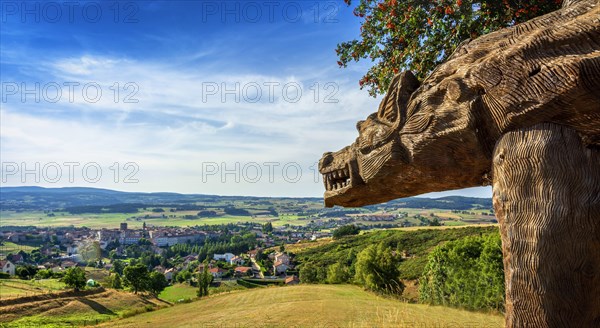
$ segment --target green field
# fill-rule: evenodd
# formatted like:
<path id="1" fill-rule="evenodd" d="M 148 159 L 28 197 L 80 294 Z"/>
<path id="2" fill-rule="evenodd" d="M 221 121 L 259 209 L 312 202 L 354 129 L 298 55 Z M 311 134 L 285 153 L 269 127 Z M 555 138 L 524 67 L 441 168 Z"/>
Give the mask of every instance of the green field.
<path id="1" fill-rule="evenodd" d="M 65 287 L 64 283 L 60 282 L 56 279 L 27 280 L 11 279 L 0 279 L 0 299 L 19 297 L 47 293 L 64 289 Z"/>
<path id="2" fill-rule="evenodd" d="M 36 248 L 35 247 L 27 245 L 21 245 L 13 243 L 14 242 L 3 241 L 0 245 L 0 258 L 2 258 L 10 253 L 14 254 L 19 252 L 20 251 L 29 252 Z"/>
<path id="3" fill-rule="evenodd" d="M 187 300 L 195 299 L 197 297 L 196 293 L 198 289 L 187 284 L 174 284 L 176 285 L 169 286 L 158 295 L 159 299 L 165 300 L 172 303 L 176 303 L 180 301 Z"/>
<path id="4" fill-rule="evenodd" d="M 247 290 L 234 293 L 213 296 L 194 302 L 175 306 L 103 324 L 107 327 L 151 327 L 155 328 L 166 327 L 245 327 L 251 324 L 258 327 L 427 327 L 503 327 L 503 315 L 472 312 L 450 308 L 406 303 L 396 300 L 380 297 L 351 285 L 299 285 L 297 286 L 264 288 Z"/>
<path id="5" fill-rule="evenodd" d="M 126 222 L 130 228 L 141 228 L 144 222 L 150 226 L 182 226 L 211 225 L 244 222 L 263 222 L 265 223 L 274 219 L 273 217 L 227 216 L 229 215 L 212 218 L 184 219 L 183 217 L 188 212 L 177 212 L 176 217 L 168 217 L 164 218 L 154 217 L 145 218 L 146 212 L 141 212 L 134 215 L 130 214 L 113 213 L 101 214 L 81 214 L 55 213 L 55 216 L 51 217 L 46 216 L 43 212 L 23 212 L 17 213 L 13 211 L 0 211 L 0 225 L 5 226 L 28 226 L 51 227 L 62 227 L 72 225 L 78 227 L 84 226 L 90 228 L 96 229 L 107 228 L 117 228 L 121 222 Z M 278 225 L 277 220 L 273 224 Z"/>

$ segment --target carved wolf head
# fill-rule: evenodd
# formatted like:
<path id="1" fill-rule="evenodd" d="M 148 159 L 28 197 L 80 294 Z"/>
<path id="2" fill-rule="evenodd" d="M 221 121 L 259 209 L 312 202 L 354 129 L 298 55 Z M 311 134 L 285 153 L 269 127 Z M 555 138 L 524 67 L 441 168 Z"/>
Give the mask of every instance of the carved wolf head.
<path id="1" fill-rule="evenodd" d="M 326 205 L 360 206 L 432 191 L 462 188 L 484 183 L 482 178 L 490 167 L 489 160 L 476 135 L 475 118 L 470 114 L 476 92 L 468 96 L 459 80 L 449 80 L 439 85 L 427 89 L 423 87 L 415 94 L 420 85 L 412 73 L 405 72 L 395 77 L 387 94 L 381 103 L 378 112 L 371 114 L 366 120 L 356 123 L 359 136 L 353 144 L 335 153 L 325 153 L 320 162 L 320 168 L 326 188 L 325 197 Z"/>
<path id="2" fill-rule="evenodd" d="M 456 189 L 487 184 L 493 148 L 500 135 L 512 129 L 544 122 L 564 124 L 576 129 L 587 144 L 600 146 L 600 32 L 600 13 L 598 1 L 583 1 L 570 8 L 557 11 L 511 28 L 498 31 L 464 43 L 420 85 L 412 73 L 404 72 L 395 77 L 377 112 L 357 124 L 359 135 L 353 144 L 334 153 L 325 153 L 319 163 L 325 186 L 325 205 L 362 206 L 428 192 Z"/>

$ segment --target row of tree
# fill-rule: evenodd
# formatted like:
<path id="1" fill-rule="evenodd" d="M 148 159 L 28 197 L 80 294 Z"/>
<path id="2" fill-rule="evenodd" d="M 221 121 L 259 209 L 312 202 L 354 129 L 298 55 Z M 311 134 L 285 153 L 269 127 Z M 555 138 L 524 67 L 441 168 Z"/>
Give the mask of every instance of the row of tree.
<path id="1" fill-rule="evenodd" d="M 401 295 L 404 289 L 404 285 L 400 279 L 400 273 L 398 268 L 401 258 L 391 247 L 382 242 L 377 244 L 368 246 L 356 255 L 350 252 L 350 256 L 326 267 L 316 265 L 310 262 L 302 264 L 300 271 L 300 278 L 303 283 L 330 283 L 334 284 L 345 283 L 356 283 L 372 291 L 385 294 L 392 294 Z"/>

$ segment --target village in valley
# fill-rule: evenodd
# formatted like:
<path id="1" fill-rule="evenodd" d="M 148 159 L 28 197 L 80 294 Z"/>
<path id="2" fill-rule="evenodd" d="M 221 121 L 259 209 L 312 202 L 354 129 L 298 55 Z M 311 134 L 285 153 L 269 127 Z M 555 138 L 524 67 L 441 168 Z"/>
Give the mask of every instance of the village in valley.
<path id="1" fill-rule="evenodd" d="M 457 226 L 474 226 L 481 230 L 464 230 L 468 234 L 479 234 L 495 222 L 489 199 L 463 198 L 412 198 L 359 209 L 324 208 L 320 199 L 304 198 L 271 198 L 168 194 L 164 195 L 118 193 L 121 203 L 113 204 L 115 197 L 112 191 L 76 190 L 71 193 L 60 193 L 49 189 L 15 190 L 3 188 L 0 203 L 0 310 L 6 322 L 45 324 L 50 315 L 57 324 L 89 325 L 182 303 L 194 302 L 207 296 L 269 287 L 326 283 L 338 284 L 351 281 L 358 251 L 370 243 L 367 238 L 387 238 L 386 231 L 414 231 L 416 240 L 407 239 L 407 245 L 398 247 L 391 253 L 412 268 L 412 258 L 421 263 L 405 272 L 407 279 L 414 280 L 421 271 L 422 259 L 432 246 L 422 247 L 418 241 L 421 227 L 444 229 Z M 94 301 L 112 310 L 106 314 L 86 307 L 69 309 L 69 315 L 53 315 L 53 309 L 60 309 L 63 303 L 79 304 Z M 45 314 L 39 317 L 29 309 L 46 308 Z M 416 300 L 413 291 L 406 295 L 412 302 Z M 451 238 L 455 233 L 444 233 L 445 238 Z M 334 255 L 338 252 L 350 252 L 345 255 Z M 357 239 L 342 239 L 353 235 Z"/>
<path id="2" fill-rule="evenodd" d="M 324 232 L 305 233 L 273 228 L 271 224 L 253 224 L 217 226 L 207 230 L 188 227 L 156 227 L 148 228 L 144 222 L 142 229 L 129 229 L 127 223 L 121 223 L 119 228 L 112 229 L 64 228 L 27 228 L 8 231 L 4 228 L 0 232 L 0 239 L 13 244 L 31 244 L 37 241 L 41 246 L 29 252 L 17 250 L 4 255 L 1 265 L 2 271 L 12 276 L 16 275 L 24 277 L 34 271 L 47 270 L 58 276 L 65 270 L 79 265 L 105 270 L 107 275 L 114 271 L 114 262 L 130 264 L 137 259 L 144 263 L 147 258 L 152 270 L 164 274 L 167 283 L 195 279 L 195 274 L 205 269 L 209 270 L 216 284 L 222 280 L 227 280 L 244 278 L 269 279 L 274 282 L 289 284 L 298 283 L 298 278 L 291 257 L 285 253 L 285 244 L 307 242 L 324 237 L 330 237 L 332 233 Z M 199 245 L 214 245 L 224 253 L 195 252 Z M 17 267 L 29 268 L 17 273 Z M 178 274 L 189 279 L 176 279 Z"/>

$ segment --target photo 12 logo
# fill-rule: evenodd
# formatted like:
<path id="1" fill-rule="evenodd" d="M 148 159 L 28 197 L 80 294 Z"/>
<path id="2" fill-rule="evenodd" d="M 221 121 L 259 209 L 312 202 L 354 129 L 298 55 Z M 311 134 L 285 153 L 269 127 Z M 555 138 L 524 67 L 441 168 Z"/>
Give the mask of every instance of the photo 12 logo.
<path id="1" fill-rule="evenodd" d="M 214 22 L 220 22 L 224 24 L 231 23 L 272 23 L 280 21 L 291 23 L 303 22 L 308 23 L 338 23 L 337 15 L 339 11 L 339 3 L 331 1 L 317 1 L 313 2 L 307 1 L 201 1 L 201 23 Z"/>
<path id="2" fill-rule="evenodd" d="M 139 8 L 138 3 L 131 1 L 21 1 L 0 1 L 0 23 L 6 23 L 10 22 L 31 23 L 97 23 L 104 20 L 116 23 L 125 23 L 130 24 L 139 22 L 138 16 Z"/>
<path id="3" fill-rule="evenodd" d="M 20 82 L 2 82 L 0 89 L 0 98 L 2 103 L 6 103 L 11 99 L 23 103 L 30 102 L 41 103 L 39 102 L 55 103 L 66 100 L 70 103 L 82 101 L 88 103 L 97 103 L 104 97 L 110 97 L 113 102 L 118 103 L 137 103 L 140 101 L 136 97 L 140 87 L 134 82 L 119 83 L 121 82 L 115 82 L 111 85 L 103 88 L 99 83 L 93 82 L 82 83 L 78 82 L 49 82 L 44 84 L 37 82 L 32 83 Z"/>
<path id="4" fill-rule="evenodd" d="M 263 182 L 274 183 L 279 180 L 289 183 L 297 183 L 302 180 L 303 172 L 311 172 L 314 182 L 317 183 L 321 181 L 321 175 L 318 170 L 318 163 L 314 163 L 305 170 L 298 162 L 262 162 L 264 163 L 252 162 L 243 163 L 237 162 L 232 163 L 202 162 L 201 169 L 202 183 L 206 183 L 210 180 L 222 183 L 241 183 L 242 181 L 246 183 L 256 183 Z"/>
<path id="5" fill-rule="evenodd" d="M 2 162 L 1 171 L 2 183 L 15 182 L 26 184 L 45 182 L 46 183 L 97 183 L 110 180 L 115 183 L 138 183 L 139 181 L 136 176 L 139 171 L 139 165 L 134 162 L 127 162 L 123 164 L 115 162 L 108 166 L 103 166 L 96 162 L 64 162 L 60 163 L 56 162 L 33 162 L 29 163 L 23 162 Z"/>
<path id="6" fill-rule="evenodd" d="M 289 103 L 298 103 L 303 97 L 308 96 L 316 103 L 337 103 L 340 101 L 336 97 L 339 90 L 339 85 L 334 82 L 330 82 L 322 83 L 316 82 L 310 85 L 306 91 L 301 83 L 295 82 L 282 83 L 278 82 L 248 82 L 243 84 L 238 82 L 232 83 L 202 82 L 201 88 L 202 102 L 206 104 L 209 100 L 218 101 L 222 103 L 231 102 L 238 103 L 242 102 L 249 103 L 274 103 L 280 100 Z"/>

